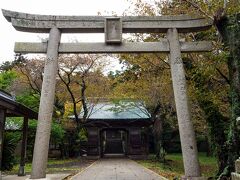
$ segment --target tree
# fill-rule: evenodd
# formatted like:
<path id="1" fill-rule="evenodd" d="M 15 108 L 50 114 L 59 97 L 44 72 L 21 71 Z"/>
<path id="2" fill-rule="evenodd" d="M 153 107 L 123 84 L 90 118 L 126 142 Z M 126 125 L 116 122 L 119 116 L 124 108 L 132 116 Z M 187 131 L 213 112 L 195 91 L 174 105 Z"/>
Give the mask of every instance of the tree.
<path id="1" fill-rule="evenodd" d="M 225 176 L 230 176 L 230 172 L 234 172 L 234 164 L 235 160 L 239 157 L 240 153 L 239 148 L 240 150 L 240 137 L 238 133 L 237 124 L 236 118 L 240 116 L 240 65 L 239 61 L 240 57 L 240 27 L 239 23 L 240 19 L 240 12 L 232 15 L 227 15 L 223 13 L 219 18 L 216 14 L 215 19 L 216 25 L 223 39 L 224 45 L 228 52 L 227 60 L 229 72 L 230 90 L 231 116 L 230 117 L 231 121 L 228 134 L 227 142 L 226 142 L 228 157 L 227 161 L 227 165 L 221 176 L 227 175 Z"/>
<path id="2" fill-rule="evenodd" d="M 16 61 L 19 63 L 13 63 L 12 69 L 17 72 L 18 76 L 17 80 L 13 82 L 10 88 L 16 95 L 18 100 L 23 103 L 32 107 L 37 111 L 38 111 L 39 104 L 41 91 L 42 82 L 43 78 L 44 62 L 44 58 L 40 57 L 29 59 L 21 55 L 16 55 Z M 64 104 L 65 98 L 63 91 L 61 87 L 61 83 L 58 82 L 60 81 L 58 78 L 54 103 L 54 116 L 55 118 L 59 118 L 63 115 L 64 111 Z M 31 103 L 28 100 L 30 100 L 34 103 Z M 24 103 L 29 103 L 31 104 L 26 104 Z"/>
<path id="3" fill-rule="evenodd" d="M 92 104 L 96 103 L 99 99 L 105 97 L 108 93 L 109 89 L 108 80 L 103 74 L 103 69 L 107 61 L 103 60 L 104 56 L 90 55 L 82 55 L 77 54 L 73 55 L 64 55 L 60 56 L 59 61 L 59 65 L 58 76 L 62 83 L 63 87 L 66 91 L 68 100 L 72 105 L 72 112 L 70 110 L 70 114 L 66 112 L 64 116 L 68 118 L 73 113 L 76 124 L 76 129 L 68 133 L 72 133 L 70 143 L 74 145 L 71 149 L 71 154 L 73 155 L 78 154 L 81 149 L 81 140 L 85 139 L 86 132 L 83 126 L 87 123 L 87 120 L 91 113 Z M 82 112 L 82 117 L 79 117 L 80 113 Z M 84 110 L 81 112 L 81 107 Z M 74 146 L 78 146 L 75 149 Z"/>
<path id="4" fill-rule="evenodd" d="M 107 82 L 104 82 L 104 77 L 101 71 L 103 67 L 103 63 L 101 61 L 102 56 L 78 55 L 62 55 L 59 60 L 59 66 L 58 75 L 61 80 L 66 88 L 69 94 L 71 101 L 73 104 L 73 112 L 75 120 L 77 124 L 78 133 L 83 125 L 86 121 L 89 115 L 89 109 L 87 99 L 87 97 L 99 97 L 98 94 L 92 94 L 95 89 L 95 92 L 101 91 L 102 88 L 106 88 Z M 79 110 L 76 106 L 81 103 L 83 110 L 83 115 L 82 119 L 79 119 Z M 104 93 L 100 95 L 104 97 Z"/>
<path id="5" fill-rule="evenodd" d="M 189 70 L 188 83 L 190 88 L 191 102 L 203 112 L 201 116 L 205 118 L 208 123 L 211 142 L 215 144 L 219 162 L 219 171 L 218 175 L 220 178 L 224 176 L 230 176 L 230 172 L 233 171 L 234 163 L 235 159 L 239 156 L 239 136 L 237 136 L 236 123 L 236 117 L 239 116 L 239 65 L 238 61 L 239 57 L 239 11 L 240 9 L 238 0 L 229 1 L 200 1 L 186 0 L 176 1 L 155 2 L 154 6 L 140 1 L 135 1 L 134 6 L 135 4 L 134 14 L 147 15 L 167 15 L 186 14 L 191 15 L 197 13 L 210 19 L 214 20 L 217 29 L 212 29 L 206 32 L 191 33 L 181 37 L 187 40 L 193 41 L 198 40 L 204 40 L 205 38 L 214 42 L 214 52 L 215 57 L 208 54 L 200 55 L 186 55 L 186 60 L 190 60 L 184 63 Z M 201 70 L 197 67 L 201 66 L 202 62 L 206 63 L 205 69 Z M 226 113 L 227 108 L 231 108 L 231 114 Z M 229 90 L 230 99 L 227 98 L 227 91 Z M 223 38 L 224 46 L 220 43 Z M 216 88 L 219 84 L 222 89 Z M 214 74 L 208 74 L 209 72 L 214 72 Z M 214 67 L 211 71 L 209 67 Z M 218 34 L 222 35 L 221 39 Z M 195 59 L 199 59 L 196 63 Z M 227 73 L 229 70 L 229 76 Z M 220 132 L 223 134 L 218 134 Z"/>

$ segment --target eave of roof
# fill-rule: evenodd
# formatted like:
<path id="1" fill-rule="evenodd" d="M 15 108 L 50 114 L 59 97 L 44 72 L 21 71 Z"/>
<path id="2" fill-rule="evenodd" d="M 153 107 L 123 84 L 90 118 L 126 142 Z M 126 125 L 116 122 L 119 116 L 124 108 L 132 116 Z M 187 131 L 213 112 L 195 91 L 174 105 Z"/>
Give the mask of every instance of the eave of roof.
<path id="1" fill-rule="evenodd" d="M 6 115 L 7 117 L 20 116 L 25 116 L 31 119 L 37 119 L 39 114 L 29 108 L 17 102 L 9 97 L 8 97 L 1 92 L 0 95 L 0 108 L 2 109 L 6 109 Z"/>
<path id="2" fill-rule="evenodd" d="M 120 101 L 117 103 L 108 101 L 106 102 L 100 102 L 96 104 L 89 105 L 89 109 L 88 118 L 86 119 L 93 120 L 119 120 L 124 121 L 128 120 L 147 119 L 145 120 L 150 119 L 150 114 L 145 107 L 142 102 L 138 101 L 134 102 L 135 101 L 131 101 L 123 100 L 124 101 Z M 78 117 L 82 120 L 83 114 L 83 110 L 82 108 L 81 112 Z"/>

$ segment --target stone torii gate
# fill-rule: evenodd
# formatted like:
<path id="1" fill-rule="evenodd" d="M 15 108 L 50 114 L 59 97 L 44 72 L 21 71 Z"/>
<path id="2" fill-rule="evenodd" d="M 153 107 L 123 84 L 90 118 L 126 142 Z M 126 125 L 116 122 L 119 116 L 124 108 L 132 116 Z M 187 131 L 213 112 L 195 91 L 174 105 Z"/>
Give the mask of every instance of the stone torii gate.
<path id="1" fill-rule="evenodd" d="M 15 12 L 6 10 L 2 10 L 3 14 L 8 21 L 12 23 L 13 27 L 18 31 L 39 33 L 49 33 L 49 40 L 45 43 L 27 43 L 19 42 L 15 43 L 15 52 L 20 53 L 47 53 L 47 57 L 45 62 L 44 75 L 42 87 L 36 136 L 34 150 L 33 162 L 31 175 L 31 179 L 46 178 L 46 169 L 48 154 L 49 143 L 55 88 L 57 68 L 58 68 L 58 54 L 61 53 L 157 53 L 159 52 L 170 53 L 170 62 L 172 79 L 178 120 L 182 151 L 186 178 L 197 178 L 201 176 L 200 168 L 197 153 L 195 134 L 191 120 L 190 109 L 188 103 L 186 83 L 184 68 L 180 53 L 211 51 L 212 47 L 211 42 L 179 42 L 178 33 L 184 33 L 202 31 L 209 29 L 213 23 L 212 21 L 201 17 L 180 16 L 132 17 L 134 16 L 114 17 L 90 16 L 63 16 L 37 15 Z M 105 43 L 60 43 L 61 33 L 105 33 Z M 159 42 L 122 42 L 122 33 L 167 33 L 166 39 Z"/>

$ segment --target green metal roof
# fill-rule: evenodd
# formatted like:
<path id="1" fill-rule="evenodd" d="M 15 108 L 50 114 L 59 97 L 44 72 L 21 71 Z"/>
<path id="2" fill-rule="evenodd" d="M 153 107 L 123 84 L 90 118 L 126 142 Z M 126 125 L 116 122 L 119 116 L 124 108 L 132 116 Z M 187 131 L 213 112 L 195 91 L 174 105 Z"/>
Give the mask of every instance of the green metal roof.
<path id="1" fill-rule="evenodd" d="M 113 120 L 115 119 L 119 120 L 138 119 L 150 119 L 150 114 L 144 106 L 145 105 L 141 102 L 123 101 L 120 101 L 116 102 L 102 102 L 94 104 L 91 104 L 89 107 L 89 111 L 88 118 L 89 120 L 94 119 L 105 119 L 105 120 L 109 119 Z M 82 118 L 83 114 L 83 110 L 82 110 L 79 116 L 79 118 Z"/>

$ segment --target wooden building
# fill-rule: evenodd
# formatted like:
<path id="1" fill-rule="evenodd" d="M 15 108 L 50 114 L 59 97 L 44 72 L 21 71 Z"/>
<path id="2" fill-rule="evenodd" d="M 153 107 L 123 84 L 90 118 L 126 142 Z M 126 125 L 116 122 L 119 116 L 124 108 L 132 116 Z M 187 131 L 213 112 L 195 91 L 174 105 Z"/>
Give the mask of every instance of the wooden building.
<path id="1" fill-rule="evenodd" d="M 87 154 L 88 156 L 97 158 L 102 157 L 109 155 L 122 155 L 127 156 L 131 158 L 140 158 L 145 157 L 148 153 L 148 136 L 147 127 L 151 125 L 152 123 L 150 115 L 146 109 L 141 102 L 136 102 L 122 101 L 117 103 L 109 102 L 103 102 L 95 104 L 90 107 L 86 128 L 88 133 L 88 141 Z M 81 112 L 80 117 L 81 119 Z"/>
<path id="2" fill-rule="evenodd" d="M 25 175 L 25 170 L 24 170 L 26 154 L 27 142 L 28 121 L 30 119 L 37 119 L 38 115 L 39 114 L 35 112 L 29 108 L 17 102 L 16 102 L 15 98 L 6 92 L 0 90 L 0 167 L 1 169 L 2 161 L 3 143 L 4 139 L 2 138 L 4 137 L 5 125 L 6 117 L 23 117 L 22 135 L 21 150 L 21 154 L 19 170 L 18 175 L 21 176 Z M 1 179 L 1 175 L 0 173 L 0 177 Z"/>

